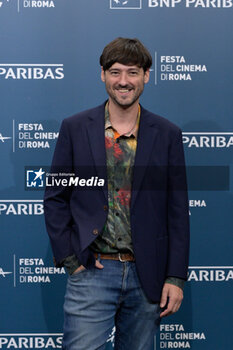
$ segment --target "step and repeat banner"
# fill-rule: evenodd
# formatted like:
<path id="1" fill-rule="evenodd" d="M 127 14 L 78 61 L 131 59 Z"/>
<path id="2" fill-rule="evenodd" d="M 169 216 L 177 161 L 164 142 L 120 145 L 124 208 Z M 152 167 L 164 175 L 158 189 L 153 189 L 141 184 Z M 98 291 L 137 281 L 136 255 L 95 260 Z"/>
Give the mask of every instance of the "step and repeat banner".
<path id="1" fill-rule="evenodd" d="M 51 251 L 43 217 L 43 175 L 50 164 L 62 119 L 78 112 L 101 104 L 107 97 L 104 85 L 100 79 L 99 57 L 105 45 L 118 36 L 139 38 L 151 52 L 153 59 L 149 82 L 140 101 L 145 108 L 165 117 L 179 126 L 183 132 L 183 140 L 188 170 L 190 215 L 191 227 L 191 250 L 188 282 L 185 287 L 185 298 L 179 313 L 163 320 L 151 350 L 164 349 L 222 350 L 233 348 L 232 320 L 233 316 L 232 299 L 233 266 L 232 253 L 232 230 L 233 197 L 232 193 L 233 123 L 232 115 L 233 39 L 232 0 L 61 0 L 45 1 L 1 0 L 0 5 L 0 141 L 1 167 L 0 202 L 0 349 L 60 349 L 62 340 L 63 302 L 67 275 L 64 268 L 58 269 L 53 266 Z M 114 349 L 114 328 L 107 339 L 106 350 Z"/>

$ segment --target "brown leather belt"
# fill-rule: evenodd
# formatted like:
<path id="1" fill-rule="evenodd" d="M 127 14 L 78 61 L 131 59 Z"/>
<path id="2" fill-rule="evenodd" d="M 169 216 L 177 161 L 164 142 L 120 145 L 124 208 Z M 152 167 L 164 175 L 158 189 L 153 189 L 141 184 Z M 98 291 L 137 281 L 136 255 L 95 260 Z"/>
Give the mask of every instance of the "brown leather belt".
<path id="1" fill-rule="evenodd" d="M 94 255 L 97 260 L 98 258 L 102 259 L 117 260 L 122 262 L 135 261 L 134 255 L 131 253 L 118 253 L 106 254 L 98 253 L 94 252 Z"/>

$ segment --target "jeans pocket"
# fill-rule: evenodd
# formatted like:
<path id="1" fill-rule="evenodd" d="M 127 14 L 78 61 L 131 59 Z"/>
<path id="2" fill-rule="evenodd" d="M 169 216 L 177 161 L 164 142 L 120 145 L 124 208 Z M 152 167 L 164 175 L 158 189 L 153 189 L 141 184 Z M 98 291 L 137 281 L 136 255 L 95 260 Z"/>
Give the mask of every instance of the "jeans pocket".
<path id="1" fill-rule="evenodd" d="M 70 275 L 71 278 L 76 276 L 84 272 L 85 270 L 86 272 L 86 268 L 84 266 L 83 268 L 78 270 L 79 271 L 72 272 L 74 273 Z"/>

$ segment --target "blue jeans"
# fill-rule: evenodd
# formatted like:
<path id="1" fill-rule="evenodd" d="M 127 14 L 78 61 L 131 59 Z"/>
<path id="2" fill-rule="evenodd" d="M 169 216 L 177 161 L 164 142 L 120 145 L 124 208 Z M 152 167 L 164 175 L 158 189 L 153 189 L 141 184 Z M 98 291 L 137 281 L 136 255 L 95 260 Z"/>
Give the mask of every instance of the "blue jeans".
<path id="1" fill-rule="evenodd" d="M 63 350 L 104 350 L 106 345 L 106 341 L 111 334 L 114 326 L 116 327 L 115 338 L 115 350 L 149 350 L 153 349 L 154 334 L 160 323 L 160 309 L 159 304 L 150 302 L 142 290 L 134 262 L 123 262 L 105 259 L 100 261 L 105 267 L 102 269 L 93 268 L 89 270 L 84 270 L 68 277 L 67 287 L 64 306 L 64 327 Z"/>

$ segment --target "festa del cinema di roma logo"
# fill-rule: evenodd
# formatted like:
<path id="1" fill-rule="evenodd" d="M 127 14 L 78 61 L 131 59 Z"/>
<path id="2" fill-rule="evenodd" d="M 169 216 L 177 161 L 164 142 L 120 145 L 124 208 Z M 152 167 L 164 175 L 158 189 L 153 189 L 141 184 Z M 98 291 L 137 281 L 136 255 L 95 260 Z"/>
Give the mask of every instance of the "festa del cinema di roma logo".
<path id="1" fill-rule="evenodd" d="M 3 0 L 1 1 L 0 2 L 0 8 L 3 7 L 5 7 L 5 5 L 13 3 L 12 4 L 13 6 L 17 5 L 17 10 L 19 13 L 21 9 L 24 8 L 55 8 L 57 0 L 12 0 Z"/>

